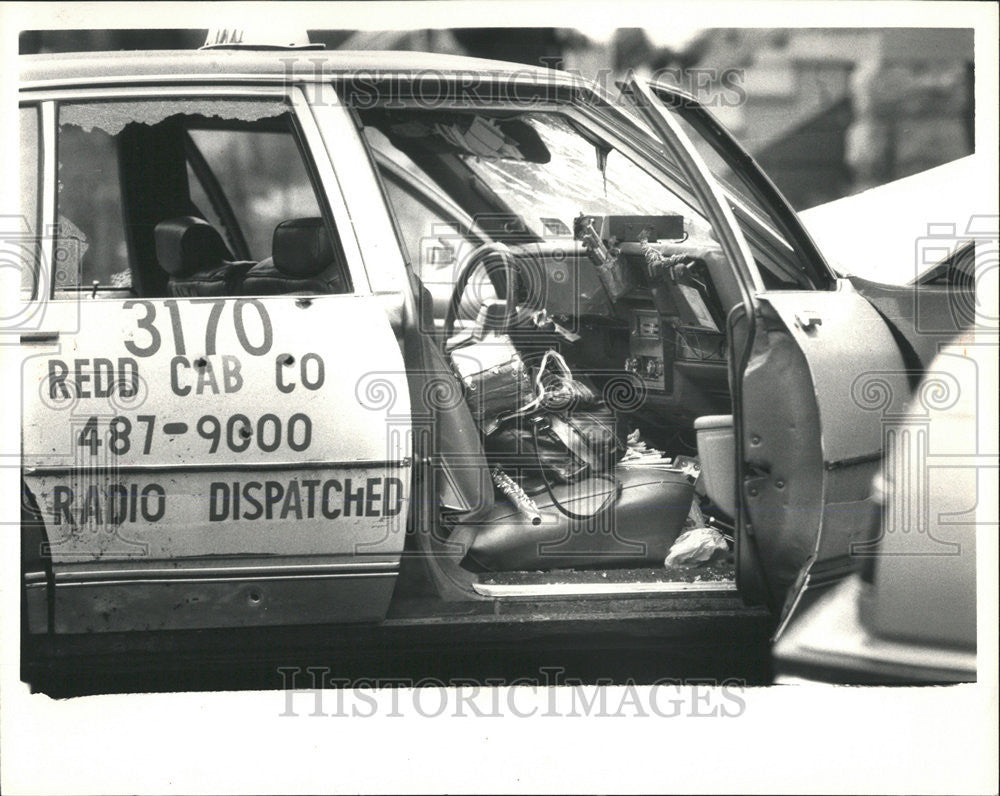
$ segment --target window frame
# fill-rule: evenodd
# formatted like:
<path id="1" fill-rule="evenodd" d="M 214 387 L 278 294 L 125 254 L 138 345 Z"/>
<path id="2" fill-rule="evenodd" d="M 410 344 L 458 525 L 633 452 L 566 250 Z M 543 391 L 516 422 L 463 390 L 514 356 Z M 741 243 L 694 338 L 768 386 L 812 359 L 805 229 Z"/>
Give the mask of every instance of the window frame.
<path id="1" fill-rule="evenodd" d="M 702 104 L 667 85 L 651 82 L 648 87 L 662 104 L 665 114 L 673 111 L 676 117 L 698 134 L 736 176 L 744 181 L 753 197 L 743 197 L 738 188 L 712 175 L 732 207 L 734 216 L 746 223 L 745 237 L 764 250 L 773 249 L 784 243 L 801 266 L 800 272 L 811 284 L 807 287 L 769 289 L 783 291 L 831 291 L 837 289 L 838 277 L 817 247 L 802 224 L 797 213 L 774 183 L 737 139 Z M 760 210 L 767 212 L 771 219 L 762 218 Z M 706 161 L 706 168 L 712 172 Z"/>
<path id="2" fill-rule="evenodd" d="M 27 242 L 34 248 L 30 262 L 22 259 L 22 268 L 31 268 L 31 288 L 29 293 L 22 280 L 19 289 L 22 301 L 37 301 L 42 276 L 45 271 L 43 264 L 48 261 L 42 259 L 42 246 L 44 242 L 42 235 L 45 197 L 45 180 L 44 169 L 46 160 L 44 149 L 44 120 L 41 102 L 33 101 L 20 101 L 18 109 L 19 138 L 23 133 L 21 129 L 24 111 L 31 112 L 34 117 L 35 148 L 36 160 L 34 168 L 34 218 L 30 219 L 29 227 L 26 231 L 28 238 Z M 18 189 L 20 192 L 25 183 L 25 176 L 21 171 L 23 153 L 19 151 L 18 164 L 19 172 Z M 19 208 L 22 218 L 24 217 L 24 197 L 22 191 L 19 200 Z"/>
<path id="3" fill-rule="evenodd" d="M 393 184 L 400 191 L 406 194 L 414 201 L 427 207 L 430 212 L 439 216 L 447 223 L 451 224 L 458 229 L 460 234 L 476 246 L 482 245 L 492 240 L 464 210 L 456 204 L 435 185 L 425 184 L 421 181 L 408 179 L 399 165 L 373 150 L 379 179 L 385 186 L 386 200 L 392 211 L 393 219 L 400 227 L 398 235 L 401 247 L 407 252 L 409 260 L 419 259 L 422 253 L 410 251 L 412 244 L 407 244 L 402 231 L 403 224 L 400 220 L 389 196 L 388 184 Z M 414 270 L 422 280 L 426 278 L 420 267 Z M 414 186 L 419 182 L 420 188 Z"/>
<path id="4" fill-rule="evenodd" d="M 219 216 L 219 223 L 226 229 L 220 230 L 227 239 L 231 234 L 235 239 L 227 240 L 238 259 L 248 259 L 249 249 L 242 227 L 222 186 L 204 155 L 190 134 L 190 129 L 185 129 L 183 143 L 186 167 L 190 170 L 189 183 L 192 175 L 207 198 L 213 212 Z"/>
<path id="5" fill-rule="evenodd" d="M 224 100 L 282 100 L 288 103 L 304 165 L 312 181 L 319 207 L 341 261 L 344 275 L 350 280 L 351 289 L 338 295 L 369 295 L 371 291 L 357 239 L 352 233 L 352 222 L 341 192 L 335 188 L 339 185 L 335 166 L 322 140 L 301 85 L 251 84 L 242 85 L 187 85 L 77 87 L 61 89 L 44 89 L 22 93 L 21 104 L 37 104 L 41 109 L 40 129 L 43 171 L 40 195 L 42 229 L 54 229 L 56 222 L 58 105 L 88 102 L 124 102 L 142 100 L 178 101 L 215 99 Z M 81 285 L 79 290 L 55 291 L 54 269 L 47 276 L 48 286 L 46 300 L 63 303 L 77 301 L 90 287 Z M 43 236 L 40 258 L 42 263 L 51 262 L 54 246 L 53 236 Z M 87 301 L 121 301 L 122 295 L 102 295 L 98 293 Z M 42 290 L 38 279 L 34 299 L 39 299 Z"/>

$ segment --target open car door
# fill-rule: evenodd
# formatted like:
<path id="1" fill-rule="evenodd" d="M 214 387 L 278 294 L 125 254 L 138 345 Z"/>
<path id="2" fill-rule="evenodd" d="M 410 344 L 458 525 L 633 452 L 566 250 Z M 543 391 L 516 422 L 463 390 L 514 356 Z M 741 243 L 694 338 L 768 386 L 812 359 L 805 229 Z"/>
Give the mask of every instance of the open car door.
<path id="1" fill-rule="evenodd" d="M 856 556 L 872 536 L 879 516 L 871 495 L 884 447 L 887 420 L 902 413 L 911 389 L 902 355 L 886 320 L 847 283 L 841 283 L 839 290 L 807 293 L 770 291 L 755 296 L 755 319 L 746 363 L 735 375 L 740 379 L 737 422 L 741 512 L 738 533 L 746 551 L 740 565 L 754 567 L 758 574 L 755 585 L 776 608 L 787 597 L 784 614 L 788 615 L 805 589 L 834 582 L 854 571 Z"/>
<path id="2" fill-rule="evenodd" d="M 785 200 L 752 159 L 693 98 L 676 90 L 633 82 L 625 86 L 639 114 L 667 147 L 667 152 L 688 171 L 688 177 L 727 230 L 720 230 L 720 239 L 737 241 L 726 253 L 747 288 L 744 304 L 731 307 L 728 327 L 735 438 L 737 584 L 747 600 L 765 601 L 786 618 L 806 589 L 834 582 L 853 571 L 854 544 L 866 541 L 878 516 L 869 495 L 883 452 L 885 420 L 902 411 L 911 390 L 901 348 L 885 318 L 847 281 L 835 279 Z M 758 275 L 767 245 L 786 248 L 808 263 L 800 289 L 771 288 Z M 695 145 L 708 145 L 723 163 L 730 178 L 752 193 L 753 208 L 709 169 Z M 684 130 L 700 134 L 705 140 L 694 142 Z M 772 227 L 759 223 L 762 207 Z"/>

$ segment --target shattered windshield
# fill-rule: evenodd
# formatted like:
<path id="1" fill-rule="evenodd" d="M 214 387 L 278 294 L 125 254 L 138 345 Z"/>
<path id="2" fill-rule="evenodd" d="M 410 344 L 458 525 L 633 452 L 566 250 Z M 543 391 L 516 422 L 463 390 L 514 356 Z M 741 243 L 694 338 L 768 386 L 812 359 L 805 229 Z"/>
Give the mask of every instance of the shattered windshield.
<path id="1" fill-rule="evenodd" d="M 468 168 L 483 179 L 523 221 L 528 228 L 541 238 L 572 234 L 573 219 L 578 215 L 680 214 L 690 219 L 693 209 L 618 151 L 589 141 L 575 129 L 567 119 L 555 114 L 527 114 L 519 117 L 535 130 L 549 152 L 550 158 L 546 164 L 523 159 L 459 155 Z M 688 232 L 695 237 L 710 236 L 709 225 L 699 217 L 689 222 L 696 228 Z"/>
<path id="2" fill-rule="evenodd" d="M 381 135 L 365 134 L 370 144 L 397 163 L 407 163 L 407 170 L 444 190 L 466 213 L 480 221 L 491 214 L 516 217 L 518 224 L 505 223 L 492 231 L 518 231 L 542 240 L 573 237 L 574 220 L 582 214 L 590 216 L 613 215 L 678 215 L 684 218 L 687 237 L 715 239 L 703 214 L 620 152 L 563 114 L 552 112 L 406 110 L 372 110 L 361 114 L 367 128 L 377 130 Z"/>

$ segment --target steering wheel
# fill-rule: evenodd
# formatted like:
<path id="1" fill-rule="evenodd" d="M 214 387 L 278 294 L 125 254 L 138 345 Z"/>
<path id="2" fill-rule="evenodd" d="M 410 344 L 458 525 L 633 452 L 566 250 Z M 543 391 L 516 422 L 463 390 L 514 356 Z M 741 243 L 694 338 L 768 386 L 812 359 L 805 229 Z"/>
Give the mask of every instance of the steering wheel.
<path id="1" fill-rule="evenodd" d="M 473 273 L 480 264 L 486 265 L 487 273 L 498 264 L 502 267 L 504 274 L 506 310 L 498 331 L 502 332 L 507 330 L 515 318 L 517 310 L 518 282 L 518 264 L 510 248 L 499 241 L 481 245 L 467 255 L 459 270 L 459 275 L 454 285 L 445 318 L 444 333 L 445 343 L 452 335 L 463 296 Z"/>

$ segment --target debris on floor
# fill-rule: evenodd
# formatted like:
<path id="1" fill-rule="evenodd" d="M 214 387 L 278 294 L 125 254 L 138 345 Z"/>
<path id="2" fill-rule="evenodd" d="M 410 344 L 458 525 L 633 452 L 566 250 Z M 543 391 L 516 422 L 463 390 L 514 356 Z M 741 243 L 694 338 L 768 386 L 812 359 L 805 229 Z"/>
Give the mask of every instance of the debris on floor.
<path id="1" fill-rule="evenodd" d="M 479 582 L 485 584 L 517 585 L 619 583 L 623 584 L 644 583 L 708 583 L 731 582 L 735 579 L 734 563 L 728 559 L 720 559 L 696 566 L 652 567 L 599 570 L 595 569 L 556 569 L 548 571 L 513 572 L 499 572 L 483 573 L 479 575 Z"/>
<path id="2" fill-rule="evenodd" d="M 698 527 L 686 531 L 679 536 L 672 546 L 665 560 L 665 566 L 700 564 L 728 556 L 729 548 L 723 535 L 713 528 L 705 527 Z"/>
<path id="3" fill-rule="evenodd" d="M 626 438 L 626 452 L 619 461 L 620 465 L 632 466 L 641 465 L 655 465 L 682 473 L 689 478 L 691 482 L 697 485 L 700 479 L 701 467 L 697 457 L 684 455 L 668 456 L 661 450 L 650 447 L 641 437 L 639 429 L 635 429 Z M 700 488 L 699 493 L 704 493 Z"/>
<path id="4" fill-rule="evenodd" d="M 627 451 L 619 462 L 625 464 L 654 463 L 667 463 L 670 461 L 664 459 L 664 453 L 657 449 L 649 447 L 645 441 L 641 438 L 639 429 L 635 429 L 626 437 Z"/>

